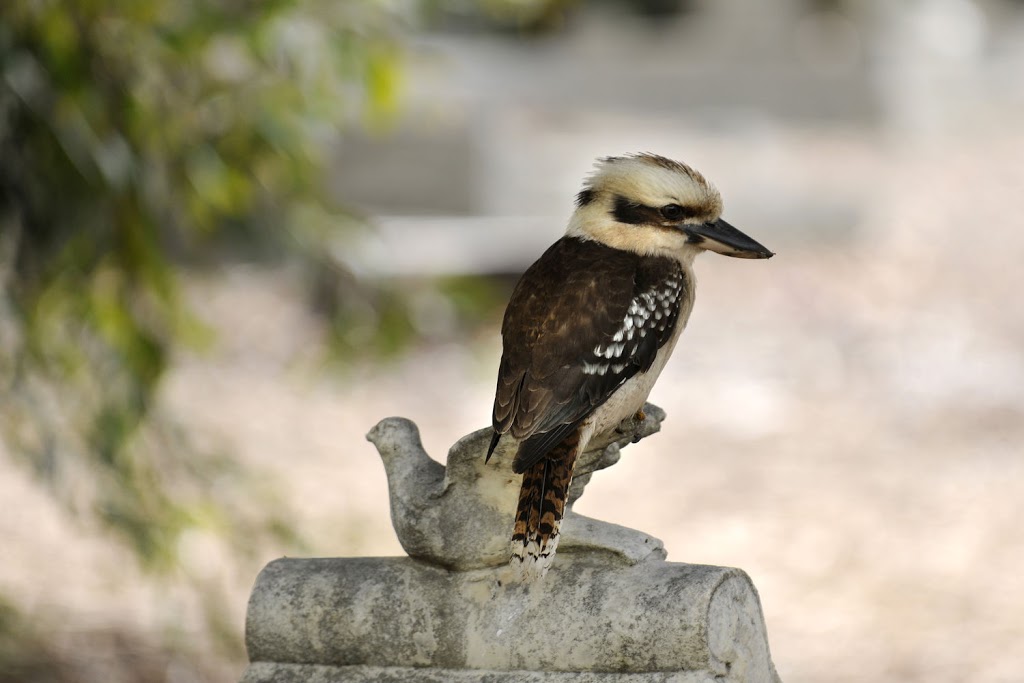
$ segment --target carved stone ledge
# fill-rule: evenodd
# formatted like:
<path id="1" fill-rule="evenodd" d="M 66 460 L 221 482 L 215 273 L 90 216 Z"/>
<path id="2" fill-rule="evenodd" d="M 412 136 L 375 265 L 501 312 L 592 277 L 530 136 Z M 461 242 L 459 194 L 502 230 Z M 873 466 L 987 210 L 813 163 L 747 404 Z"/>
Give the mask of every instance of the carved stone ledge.
<path id="1" fill-rule="evenodd" d="M 607 566 L 605 556 L 578 553 L 558 561 L 544 579 L 528 585 L 504 582 L 508 568 L 452 572 L 408 558 L 282 559 L 269 564 L 259 576 L 250 599 L 247 626 L 247 648 L 253 665 L 242 680 L 246 683 L 295 680 L 350 681 L 520 680 L 569 681 L 627 681 L 699 681 L 773 683 L 778 680 L 771 661 L 757 594 L 747 575 L 738 569 L 650 561 L 631 566 Z"/>

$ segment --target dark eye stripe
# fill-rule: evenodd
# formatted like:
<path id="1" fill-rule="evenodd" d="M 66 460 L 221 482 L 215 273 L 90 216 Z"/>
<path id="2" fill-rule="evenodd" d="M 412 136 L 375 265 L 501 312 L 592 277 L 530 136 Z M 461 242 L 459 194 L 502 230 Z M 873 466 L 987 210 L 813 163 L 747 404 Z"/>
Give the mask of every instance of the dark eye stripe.
<path id="1" fill-rule="evenodd" d="M 637 225 L 642 224 L 657 224 L 663 222 L 659 209 L 632 202 L 620 195 L 616 195 L 611 213 L 615 220 L 622 223 Z"/>
<path id="2" fill-rule="evenodd" d="M 693 206 L 682 206 L 674 203 L 661 207 L 660 212 L 668 220 L 676 221 L 694 217 L 701 213 L 701 209 Z"/>
<path id="3" fill-rule="evenodd" d="M 662 212 L 664 207 L 657 208 L 633 202 L 620 195 L 615 195 L 611 214 L 617 222 L 635 225 L 647 224 L 654 225 L 663 225 L 667 219 Z M 668 220 L 677 221 L 702 215 L 703 211 L 702 207 L 686 206 L 678 206 L 678 213 Z"/>

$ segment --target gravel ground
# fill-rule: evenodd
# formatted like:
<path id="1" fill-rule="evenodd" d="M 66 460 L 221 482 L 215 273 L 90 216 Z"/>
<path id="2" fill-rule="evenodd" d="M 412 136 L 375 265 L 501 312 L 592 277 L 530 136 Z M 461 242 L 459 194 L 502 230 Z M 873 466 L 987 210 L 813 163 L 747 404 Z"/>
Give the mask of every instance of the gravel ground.
<path id="1" fill-rule="evenodd" d="M 651 397 L 669 413 L 662 433 L 628 450 L 620 465 L 595 477 L 577 510 L 663 538 L 672 560 L 743 567 L 759 587 L 777 669 L 785 682 L 913 681 L 990 683 L 1020 681 L 1024 667 L 1024 356 L 1024 307 L 1021 282 L 1024 131 L 1005 121 L 931 147 L 852 146 L 843 138 L 786 141 L 808 160 L 809 192 L 855 176 L 864 211 L 848 235 L 807 241 L 798 232 L 776 237 L 745 222 L 734 222 L 780 253 L 770 262 L 746 262 L 707 255 L 698 260 L 698 304 L 679 348 Z M 426 447 L 438 460 L 458 437 L 487 423 L 499 350 L 494 328 L 477 340 L 421 347 L 389 369 L 367 368 L 339 377 L 311 369 L 316 330 L 289 275 L 238 267 L 191 283 L 197 311 L 218 329 L 219 341 L 212 353 L 181 358 L 165 385 L 165 408 L 185 420 L 201 440 L 226 447 L 284 491 L 280 503 L 252 500 L 253 507 L 281 504 L 304 534 L 314 555 L 373 555 L 401 553 L 390 527 L 383 467 L 363 434 L 384 415 L 404 415 L 420 423 Z M 115 627 L 159 636 L 173 626 L 182 640 L 201 639 L 200 600 L 182 581 L 154 585 L 97 531 L 71 522 L 9 458 L 0 458 L 0 498 L 9 512 L 0 519 L 7 559 L 0 567 L 0 587 L 30 614 L 51 624 L 58 644 L 77 630 Z M 230 557 L 217 536 L 195 533 L 181 545 L 186 571 L 228 591 L 230 620 L 241 633 L 247 591 L 259 567 L 285 550 L 261 546 L 250 561 Z M 812 170 L 831 166 L 843 169 L 816 180 Z M 238 674 L 230 663 L 217 670 L 224 681 Z M 177 663 L 177 680 L 189 680 L 187 664 Z"/>

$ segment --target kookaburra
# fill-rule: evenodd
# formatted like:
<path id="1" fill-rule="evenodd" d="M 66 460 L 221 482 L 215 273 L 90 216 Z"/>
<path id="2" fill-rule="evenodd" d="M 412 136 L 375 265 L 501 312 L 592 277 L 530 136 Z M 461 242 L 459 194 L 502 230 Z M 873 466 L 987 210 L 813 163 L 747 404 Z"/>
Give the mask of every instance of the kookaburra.
<path id="1" fill-rule="evenodd" d="M 504 434 L 509 434 L 518 444 L 512 470 L 524 474 L 512 536 L 511 560 L 527 576 L 543 575 L 553 559 L 575 461 L 592 437 L 603 434 L 639 412 L 685 326 L 694 303 L 694 257 L 707 250 L 739 258 L 766 259 L 774 253 L 721 219 L 721 195 L 699 172 L 682 163 L 647 153 L 601 159 L 576 198 L 576 208 L 563 235 L 520 277 L 506 310 L 502 327 L 503 349 L 493 410 L 493 434 L 488 459 Z"/>

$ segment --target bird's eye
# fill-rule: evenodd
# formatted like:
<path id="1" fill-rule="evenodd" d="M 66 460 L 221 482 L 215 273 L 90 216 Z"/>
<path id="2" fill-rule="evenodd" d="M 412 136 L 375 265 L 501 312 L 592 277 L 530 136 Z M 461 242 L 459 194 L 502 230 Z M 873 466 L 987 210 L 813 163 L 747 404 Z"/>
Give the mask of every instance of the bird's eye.
<path id="1" fill-rule="evenodd" d="M 681 206 L 677 204 L 669 204 L 661 207 L 660 212 L 663 217 L 668 220 L 678 220 L 682 218 L 685 212 Z"/>

